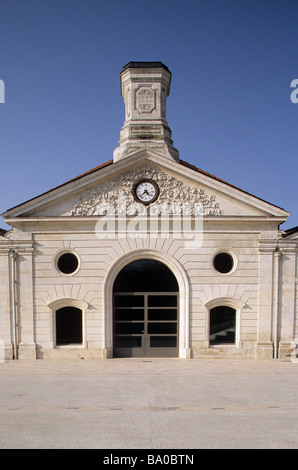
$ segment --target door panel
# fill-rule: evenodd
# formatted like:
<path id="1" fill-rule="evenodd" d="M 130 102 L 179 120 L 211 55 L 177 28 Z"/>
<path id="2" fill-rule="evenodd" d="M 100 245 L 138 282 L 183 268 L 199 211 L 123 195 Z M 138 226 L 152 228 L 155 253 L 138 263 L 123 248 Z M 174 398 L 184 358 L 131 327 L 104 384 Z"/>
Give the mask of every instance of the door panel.
<path id="1" fill-rule="evenodd" d="M 178 357 L 178 293 L 130 292 L 125 293 L 119 292 L 114 293 L 114 357 Z"/>
<path id="2" fill-rule="evenodd" d="M 177 337 L 175 336 L 151 336 L 150 339 L 150 347 L 153 348 L 176 348 L 177 346 Z"/>

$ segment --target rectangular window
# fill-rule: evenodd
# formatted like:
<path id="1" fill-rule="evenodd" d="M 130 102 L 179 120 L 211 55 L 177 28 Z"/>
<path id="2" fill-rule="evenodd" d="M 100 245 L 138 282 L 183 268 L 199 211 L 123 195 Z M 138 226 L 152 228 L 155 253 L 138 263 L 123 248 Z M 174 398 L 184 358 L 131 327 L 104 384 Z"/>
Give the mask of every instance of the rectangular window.
<path id="1" fill-rule="evenodd" d="M 225 306 L 220 306 L 214 308 L 210 310 L 210 345 L 229 344 L 235 344 L 236 318 L 236 312 L 233 308 Z"/>
<path id="2" fill-rule="evenodd" d="M 73 307 L 65 307 L 56 311 L 56 345 L 82 344 L 82 312 L 80 309 Z"/>

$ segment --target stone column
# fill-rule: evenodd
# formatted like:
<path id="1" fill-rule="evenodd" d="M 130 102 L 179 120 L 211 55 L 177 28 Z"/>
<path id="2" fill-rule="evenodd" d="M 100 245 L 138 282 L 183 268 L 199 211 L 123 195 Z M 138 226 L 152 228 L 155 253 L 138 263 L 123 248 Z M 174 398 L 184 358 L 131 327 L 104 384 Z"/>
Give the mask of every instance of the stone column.
<path id="1" fill-rule="evenodd" d="M 10 251 L 9 247 L 0 247 L 0 276 L 1 280 L 0 287 L 0 303 L 1 307 L 0 316 L 0 361 L 13 359 L 13 349 L 11 333 L 12 333 L 12 328 L 10 314 L 11 313 L 10 296 Z"/>
<path id="2" fill-rule="evenodd" d="M 283 254 L 281 266 L 281 280 L 280 291 L 281 295 L 280 316 L 280 327 L 279 350 L 278 358 L 289 358 L 294 348 L 295 308 L 295 296 L 296 262 L 296 252 L 297 248 L 295 242 L 287 242 L 283 241 L 281 244 L 281 249 Z"/>
<path id="3" fill-rule="evenodd" d="M 34 315 L 33 292 L 33 265 L 32 261 L 33 255 L 33 247 L 21 247 L 18 248 L 18 261 L 17 265 L 18 275 L 18 287 L 19 309 L 18 313 L 19 317 L 19 333 L 20 337 L 19 348 L 19 359 L 36 359 L 36 352 L 34 336 Z"/>
<path id="4" fill-rule="evenodd" d="M 272 328 L 273 290 L 272 282 L 273 278 L 273 253 L 275 246 L 273 248 L 271 240 L 268 242 L 260 241 L 259 252 L 259 295 L 258 318 L 258 326 L 256 350 L 256 357 L 260 359 L 271 359 L 273 355 Z"/>

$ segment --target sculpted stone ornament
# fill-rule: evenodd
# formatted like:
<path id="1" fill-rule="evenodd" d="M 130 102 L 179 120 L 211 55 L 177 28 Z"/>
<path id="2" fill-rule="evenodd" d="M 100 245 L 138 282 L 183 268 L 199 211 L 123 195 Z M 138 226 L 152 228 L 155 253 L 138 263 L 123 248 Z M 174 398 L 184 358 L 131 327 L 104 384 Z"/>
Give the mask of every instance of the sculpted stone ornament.
<path id="1" fill-rule="evenodd" d="M 77 196 L 73 203 L 73 209 L 66 215 L 79 216 L 98 216 L 110 214 L 120 215 L 135 215 L 144 213 L 144 205 L 137 203 L 134 197 L 133 189 L 136 183 L 145 179 L 149 179 L 156 182 L 159 188 L 159 194 L 157 200 L 148 206 L 154 215 L 164 215 L 174 213 L 178 214 L 219 216 L 224 214 L 220 209 L 215 196 L 206 194 L 204 189 L 200 189 L 188 186 L 182 181 L 155 168 L 147 166 L 143 166 L 135 170 L 125 173 L 118 177 L 102 185 L 98 188 L 88 190 Z"/>
<path id="2" fill-rule="evenodd" d="M 151 113 L 156 107 L 156 90 L 154 90 L 150 87 L 141 85 L 136 91 L 135 94 L 135 98 L 136 108 L 139 112 L 140 114 L 145 113 Z"/>

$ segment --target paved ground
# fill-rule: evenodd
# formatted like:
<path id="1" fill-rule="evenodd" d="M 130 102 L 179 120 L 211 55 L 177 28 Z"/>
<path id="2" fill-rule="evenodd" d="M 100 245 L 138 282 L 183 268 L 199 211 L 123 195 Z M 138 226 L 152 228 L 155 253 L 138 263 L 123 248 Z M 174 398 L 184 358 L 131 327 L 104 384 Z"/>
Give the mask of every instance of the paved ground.
<path id="1" fill-rule="evenodd" d="M 12 361 L 0 364 L 0 449 L 213 449 L 227 448 L 232 449 L 286 449 L 298 447 L 298 364 L 293 362 L 240 360 L 123 359 L 106 360 L 50 361 L 44 359 L 33 362 Z"/>

